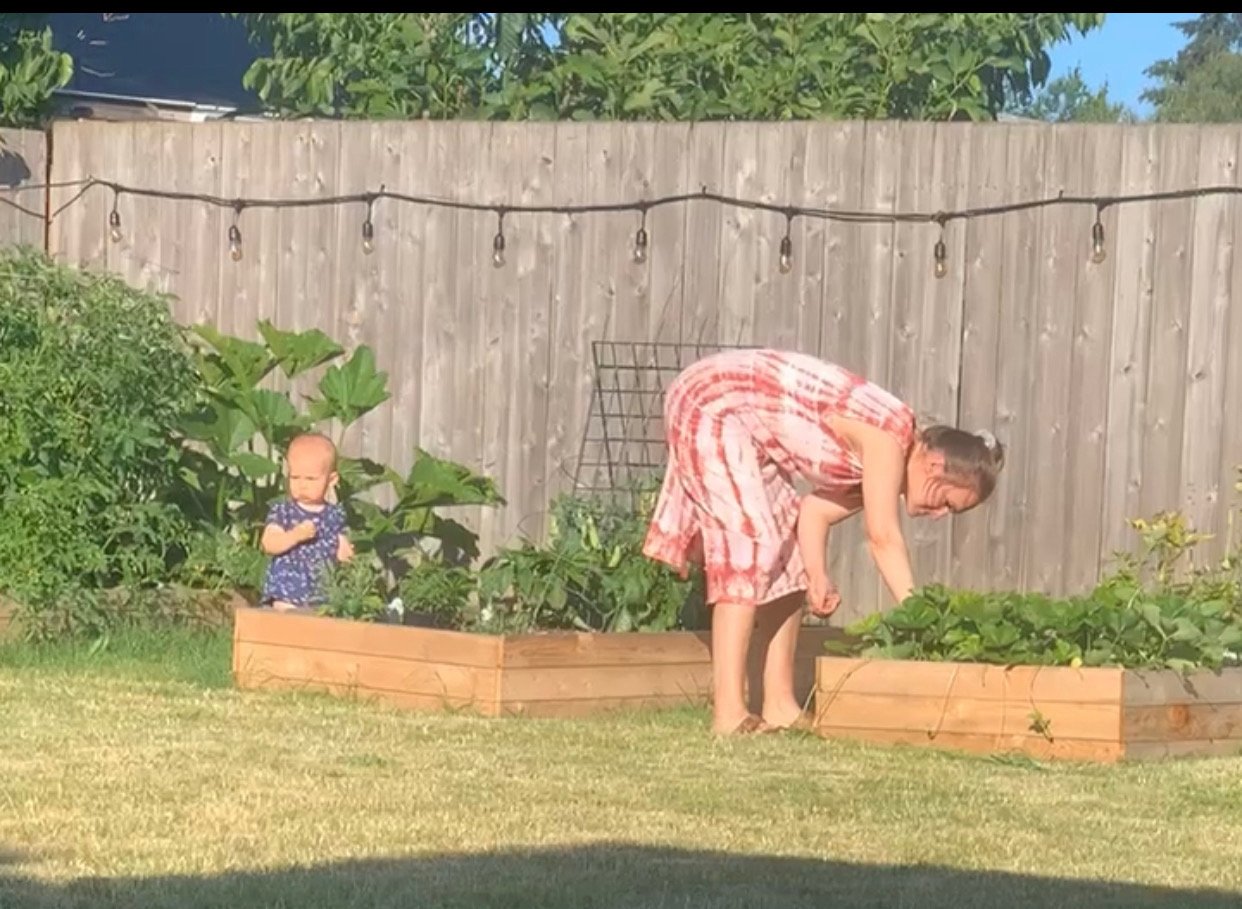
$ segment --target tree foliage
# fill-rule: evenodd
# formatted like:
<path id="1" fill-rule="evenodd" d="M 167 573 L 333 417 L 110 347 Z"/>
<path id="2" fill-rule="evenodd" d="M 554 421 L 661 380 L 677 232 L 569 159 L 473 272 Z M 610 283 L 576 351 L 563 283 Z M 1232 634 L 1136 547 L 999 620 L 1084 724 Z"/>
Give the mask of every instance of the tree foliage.
<path id="1" fill-rule="evenodd" d="M 46 25 L 46 14 L 22 13 L 0 13 L 0 125 L 19 128 L 39 127 L 48 113 L 54 92 L 68 83 L 73 76 L 73 62 L 70 56 L 53 48 L 51 30 Z"/>
<path id="2" fill-rule="evenodd" d="M 1107 84 L 1094 91 L 1086 84 L 1079 67 L 1075 67 L 1072 71 L 1049 82 L 1036 94 L 1030 103 L 1013 105 L 1010 112 L 1017 115 L 1050 122 L 1132 123 L 1138 119 L 1136 114 L 1123 103 L 1110 101 Z"/>
<path id="3" fill-rule="evenodd" d="M 553 14 L 505 13 L 228 13 L 244 22 L 253 42 L 267 51 L 245 73 L 244 86 L 256 92 L 269 110 L 285 116 L 336 116 L 367 119 L 430 117 L 440 119 L 480 114 L 488 104 L 496 104 L 495 92 L 510 80 L 521 79 L 535 61 L 550 54 L 541 25 Z"/>
<path id="4" fill-rule="evenodd" d="M 1050 66 L 1047 49 L 1076 31 L 1084 33 L 1103 24 L 1103 13 L 844 13 L 840 14 L 568 13 L 368 13 L 238 14 L 256 42 L 269 50 L 247 72 L 246 82 L 274 112 L 296 116 L 655 120 L 853 118 L 991 119 L 1012 100 L 1027 101 L 1046 82 Z"/>
<path id="5" fill-rule="evenodd" d="M 1159 82 L 1143 93 L 1143 98 L 1155 107 L 1155 119 L 1167 122 L 1232 122 L 1242 119 L 1242 13 L 1204 13 L 1193 19 L 1174 23 L 1187 37 L 1187 43 L 1174 58 L 1157 61 L 1145 73 Z"/>

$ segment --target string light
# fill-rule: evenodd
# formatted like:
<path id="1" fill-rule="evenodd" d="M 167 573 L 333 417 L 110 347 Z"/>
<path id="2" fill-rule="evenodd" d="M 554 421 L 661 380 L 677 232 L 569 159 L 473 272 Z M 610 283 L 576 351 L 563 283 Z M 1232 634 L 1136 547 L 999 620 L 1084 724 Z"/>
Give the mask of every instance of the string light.
<path id="1" fill-rule="evenodd" d="M 366 201 L 366 216 L 362 226 L 362 249 L 365 255 L 371 255 L 374 250 L 374 231 L 373 216 L 376 194 L 367 194 Z M 381 195 L 385 190 L 385 186 L 381 184 L 380 191 Z"/>
<path id="2" fill-rule="evenodd" d="M 234 222 L 229 228 L 228 235 L 230 250 L 230 255 L 233 261 L 237 262 L 243 258 L 242 239 L 240 229 L 237 222 L 240 216 L 243 207 L 243 203 L 239 201 L 234 204 Z"/>
<path id="3" fill-rule="evenodd" d="M 365 220 L 362 225 L 362 249 L 365 255 L 369 255 L 373 253 L 374 249 L 374 228 L 372 218 L 373 214 L 374 198 L 369 196 L 366 202 L 367 208 Z"/>
<path id="4" fill-rule="evenodd" d="M 792 267 L 792 258 L 793 252 L 792 248 L 791 229 L 792 222 L 794 215 L 793 210 L 786 210 L 786 227 L 784 236 L 780 242 L 779 255 L 779 271 L 782 273 L 789 273 Z"/>
<path id="5" fill-rule="evenodd" d="M 119 243 L 123 237 L 121 226 L 121 218 L 118 210 L 119 192 L 114 192 L 113 201 L 113 205 L 109 215 L 110 235 L 112 242 Z"/>
<path id="6" fill-rule="evenodd" d="M 110 188 L 115 197 L 123 193 L 175 201 L 196 201 L 206 204 L 233 208 L 239 213 L 242 208 L 300 208 L 361 202 L 368 205 L 368 218 L 363 227 L 364 252 L 373 243 L 374 227 L 370 217 L 372 204 L 379 198 L 459 211 L 496 211 L 501 222 L 506 212 L 529 214 L 573 214 L 637 211 L 644 221 L 636 235 L 633 256 L 638 263 L 649 257 L 649 241 L 645 227 L 646 212 L 654 207 L 691 202 L 709 202 L 745 209 L 769 211 L 786 215 L 787 230 L 780 244 L 780 266 L 783 273 L 792 268 L 792 242 L 788 225 L 797 216 L 849 223 L 884 224 L 910 223 L 939 224 L 942 236 L 934 248 L 937 278 L 947 274 L 947 251 L 942 255 L 943 232 L 947 223 L 1063 205 L 1092 205 L 1098 210 L 1092 230 L 1092 261 L 1098 264 L 1106 259 L 1105 234 L 1100 217 L 1104 208 L 1114 205 L 1184 200 L 1216 195 L 1242 195 L 1242 185 L 1219 185 L 1118 196 L 1057 196 L 944 212 L 842 210 L 805 206 L 787 206 L 711 193 L 705 185 L 700 192 L 675 194 L 647 200 L 565 205 L 513 205 L 498 209 L 495 204 L 391 192 L 382 186 L 378 192 L 319 197 L 232 199 L 213 195 L 133 186 L 93 177 L 0 188 L 0 203 L 50 222 L 96 187 Z M 15 193 L 76 187 L 77 192 L 50 214 L 25 208 L 5 196 Z M 493 265 L 503 267 L 505 239 L 500 229 L 493 240 Z M 235 221 L 229 232 L 231 256 L 237 261 L 242 257 L 240 232 Z M 109 216 L 110 236 L 119 240 L 120 220 L 115 204 Z"/>
<path id="7" fill-rule="evenodd" d="M 1106 257 L 1105 236 L 1104 227 L 1101 220 L 1101 216 L 1104 206 L 1102 203 L 1097 205 L 1095 222 L 1092 229 L 1092 263 L 1099 264 L 1104 262 Z"/>
<path id="8" fill-rule="evenodd" d="M 497 231 L 493 239 L 493 250 L 492 259 L 493 267 L 498 268 L 502 268 L 505 264 L 505 239 L 503 231 L 503 224 L 505 212 L 504 209 L 497 209 L 498 225 Z"/>
<path id="9" fill-rule="evenodd" d="M 947 249 L 944 237 L 945 233 L 945 219 L 941 217 L 937 219 L 940 227 L 940 234 L 934 247 L 934 274 L 937 279 L 944 278 L 947 274 Z"/>
<path id="10" fill-rule="evenodd" d="M 633 253 L 633 261 L 639 265 L 647 261 L 648 235 L 646 229 L 646 208 L 645 206 L 640 209 L 640 225 L 636 232 Z"/>

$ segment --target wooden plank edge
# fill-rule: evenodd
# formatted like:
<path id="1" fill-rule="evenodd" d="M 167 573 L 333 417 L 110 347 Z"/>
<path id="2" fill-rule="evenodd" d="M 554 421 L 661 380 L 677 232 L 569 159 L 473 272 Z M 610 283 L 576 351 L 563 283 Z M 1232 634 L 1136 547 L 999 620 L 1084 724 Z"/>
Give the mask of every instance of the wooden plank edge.
<path id="1" fill-rule="evenodd" d="M 309 680 L 302 678 L 285 678 L 262 672 L 261 682 L 249 677 L 260 673 L 243 673 L 237 681 L 240 688 L 251 691 L 272 691 L 320 694 L 347 702 L 364 703 L 378 701 L 404 708 L 433 713 L 458 713 L 492 719 L 498 715 L 496 704 L 488 699 L 446 698 L 442 696 Z"/>
<path id="2" fill-rule="evenodd" d="M 1017 753 L 1038 759 L 1092 763 L 1118 763 L 1124 755 L 1121 743 L 1102 740 L 1057 738 L 1050 741 L 1042 736 L 1014 734 L 997 735 L 942 732 L 930 738 L 923 732 L 900 730 L 867 730 L 852 728 L 838 730 L 830 727 L 817 726 L 812 732 L 820 738 L 843 740 L 867 744 L 931 748 L 974 755 L 1000 756 Z"/>

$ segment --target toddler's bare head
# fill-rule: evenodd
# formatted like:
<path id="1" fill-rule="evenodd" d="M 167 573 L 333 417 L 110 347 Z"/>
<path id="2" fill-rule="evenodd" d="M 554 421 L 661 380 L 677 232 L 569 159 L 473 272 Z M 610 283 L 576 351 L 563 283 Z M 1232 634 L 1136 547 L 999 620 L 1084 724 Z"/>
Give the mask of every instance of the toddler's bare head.
<path id="1" fill-rule="evenodd" d="M 329 489 L 335 485 L 338 479 L 336 468 L 337 454 L 335 446 L 329 438 L 319 433 L 304 433 L 294 438 L 289 444 L 286 455 L 289 491 L 294 500 L 304 504 L 319 505 L 325 501 Z"/>

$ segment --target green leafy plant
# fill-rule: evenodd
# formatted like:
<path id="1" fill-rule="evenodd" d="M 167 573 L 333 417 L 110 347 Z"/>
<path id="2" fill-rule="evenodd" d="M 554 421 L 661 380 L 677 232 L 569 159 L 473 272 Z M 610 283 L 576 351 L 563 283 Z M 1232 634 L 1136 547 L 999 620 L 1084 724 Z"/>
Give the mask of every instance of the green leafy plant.
<path id="1" fill-rule="evenodd" d="M 51 109 L 55 92 L 71 80 L 74 69 L 72 56 L 53 48 L 51 28 L 46 25 L 46 14 L 32 13 L 2 13 L 0 17 L 0 125 L 19 128 L 37 128 L 43 125 Z"/>
<path id="2" fill-rule="evenodd" d="M 340 449 L 350 428 L 390 397 L 386 373 L 377 369 L 372 349 L 362 345 L 350 353 L 319 330 L 285 331 L 264 320 L 257 325 L 261 342 L 225 335 L 207 325 L 192 328 L 203 384 L 196 409 L 182 424 L 185 444 L 181 465 L 183 507 L 203 526 L 224 533 L 255 549 L 271 502 L 284 493 L 284 454 L 291 439 L 299 433 L 313 429 L 332 436 Z M 376 597 L 389 597 L 414 558 L 428 551 L 438 559 L 468 561 L 478 556 L 477 535 L 467 527 L 437 512 L 440 508 L 465 505 L 494 505 L 504 502 L 491 479 L 417 448 L 412 465 L 405 475 L 369 459 L 339 455 L 337 496 L 347 512 L 352 540 L 360 557 L 377 559 Z M 278 369 L 288 382 L 320 369 L 316 390 L 299 408 L 288 393 L 268 387 Z M 330 608 L 337 615 L 344 600 L 338 596 Z"/>
<path id="3" fill-rule="evenodd" d="M 326 615 L 363 621 L 376 621 L 384 615 L 388 602 L 386 594 L 387 585 L 378 560 L 365 554 L 349 562 L 336 567 L 325 580 L 327 603 L 319 611 Z"/>
<path id="4" fill-rule="evenodd" d="M 1100 13 L 237 13 L 263 52 L 246 74 L 246 82 L 272 111 L 298 116 L 615 120 L 778 120 L 820 118 L 991 119 L 1009 103 L 1030 102 L 1033 91 L 1048 80 L 1051 46 L 1102 25 Z"/>
<path id="5" fill-rule="evenodd" d="M 1242 579 L 1232 558 L 1215 567 L 1187 564 L 1194 547 L 1208 538 L 1190 528 L 1182 515 L 1165 511 L 1150 520 L 1140 519 L 1130 522 L 1141 536 L 1141 552 L 1120 558 L 1120 566 L 1086 595 L 1058 598 L 1035 593 L 954 591 L 941 586 L 924 587 L 891 612 L 872 614 L 846 629 L 853 641 L 827 643 L 829 651 L 878 658 L 1069 666 L 1118 666 L 1127 668 L 1214 669 L 1237 663 L 1242 644 Z"/>
<path id="6" fill-rule="evenodd" d="M 462 630 L 477 626 L 477 598 L 478 576 L 472 566 L 447 563 L 441 559 L 419 559 L 402 579 L 399 588 L 399 597 L 403 614 L 411 619 L 436 627 Z"/>
<path id="7" fill-rule="evenodd" d="M 42 628 L 49 633 L 71 627 L 74 602 L 93 615 L 89 592 L 157 584 L 168 577 L 190 530 L 171 500 L 178 478 L 176 425 L 192 403 L 196 378 L 193 360 L 162 297 L 132 288 L 114 276 L 77 270 L 57 263 L 39 251 L 0 250 L 0 591 L 24 607 L 24 623 L 33 634 L 42 634 L 40 618 L 55 607 L 62 617 Z"/>
<path id="8" fill-rule="evenodd" d="M 590 498 L 559 497 L 553 504 L 547 546 L 537 546 L 528 540 L 518 547 L 501 550 L 481 568 L 479 584 L 479 623 L 508 630 L 570 628 L 595 631 L 664 631 L 699 623 L 697 576 L 684 581 L 666 567 L 644 557 L 641 552 L 654 497 L 646 490 L 636 497 L 637 507 Z"/>

